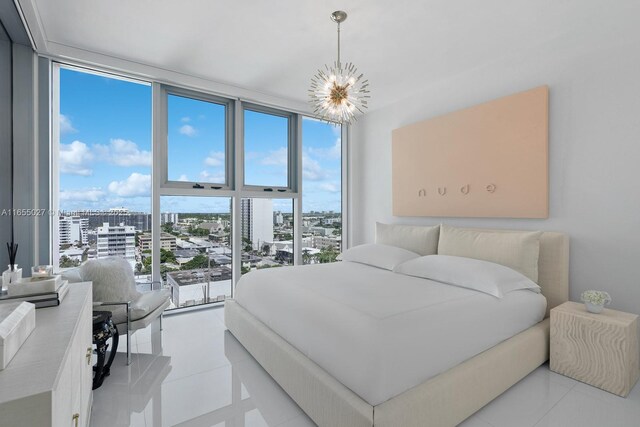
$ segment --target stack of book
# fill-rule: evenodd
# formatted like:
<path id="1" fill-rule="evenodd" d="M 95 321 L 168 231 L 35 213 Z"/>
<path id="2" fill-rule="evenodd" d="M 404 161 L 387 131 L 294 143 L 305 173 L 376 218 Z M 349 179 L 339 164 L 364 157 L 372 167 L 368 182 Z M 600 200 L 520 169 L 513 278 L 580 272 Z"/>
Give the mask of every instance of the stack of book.
<path id="1" fill-rule="evenodd" d="M 36 308 L 40 308 L 58 306 L 67 294 L 69 287 L 68 281 L 61 279 L 61 276 L 53 276 L 49 278 L 26 278 L 16 283 L 9 284 L 7 292 L 0 294 L 0 304 L 7 302 L 26 301 L 34 304 Z"/>

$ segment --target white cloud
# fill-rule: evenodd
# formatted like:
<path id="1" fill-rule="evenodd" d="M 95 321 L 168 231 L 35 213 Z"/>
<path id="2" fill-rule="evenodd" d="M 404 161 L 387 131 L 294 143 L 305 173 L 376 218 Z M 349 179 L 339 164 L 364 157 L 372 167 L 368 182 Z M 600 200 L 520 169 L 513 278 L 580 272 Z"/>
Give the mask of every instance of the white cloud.
<path id="1" fill-rule="evenodd" d="M 60 154 L 59 152 L 60 170 L 61 173 L 72 174 L 84 176 L 88 176 L 92 174 L 93 170 L 86 165 L 95 157 L 87 145 L 80 141 L 76 140 L 69 144 L 60 144 Z"/>
<path id="2" fill-rule="evenodd" d="M 318 185 L 318 188 L 325 191 L 329 192 L 336 193 L 341 191 L 340 187 L 338 183 L 330 182 L 323 182 Z"/>
<path id="3" fill-rule="evenodd" d="M 98 158 L 114 165 L 127 167 L 134 166 L 151 166 L 152 162 L 152 157 L 151 152 L 139 149 L 136 143 L 131 141 L 117 138 L 118 139 L 111 139 L 109 145 L 95 144 L 93 148 Z"/>
<path id="4" fill-rule="evenodd" d="M 122 181 L 113 181 L 109 184 L 108 189 L 112 193 L 122 197 L 150 196 L 151 176 L 134 172 L 126 179 Z"/>
<path id="5" fill-rule="evenodd" d="M 70 119 L 66 116 L 63 114 L 59 114 L 59 130 L 60 134 L 70 133 L 74 133 L 78 131 L 73 127 L 73 126 Z"/>
<path id="6" fill-rule="evenodd" d="M 197 133 L 196 129 L 193 126 L 186 124 L 179 128 L 179 132 L 184 135 L 191 137 L 195 136 Z"/>
<path id="7" fill-rule="evenodd" d="M 191 118 L 187 116 L 181 118 L 181 122 L 186 123 L 190 122 L 191 120 Z"/>
<path id="8" fill-rule="evenodd" d="M 257 159 L 261 157 L 262 153 L 254 151 L 249 151 L 244 154 L 245 160 L 253 160 Z"/>
<path id="9" fill-rule="evenodd" d="M 200 177 L 200 181 L 211 183 L 221 183 L 225 182 L 225 175 L 221 172 L 219 171 L 215 173 L 211 173 L 207 170 L 203 170 L 202 172 L 201 170 L 199 177 Z"/>
<path id="10" fill-rule="evenodd" d="M 314 181 L 319 181 L 324 179 L 327 177 L 327 173 L 317 161 L 306 154 L 303 154 L 303 178 L 307 180 Z"/>
<path id="11" fill-rule="evenodd" d="M 95 202 L 103 198 L 105 194 L 100 188 L 89 188 L 91 189 L 75 190 L 64 190 L 60 191 L 59 195 L 60 201 L 88 201 Z"/>
<path id="12" fill-rule="evenodd" d="M 282 166 L 286 166 L 288 162 L 288 151 L 286 147 L 282 147 L 274 151 L 270 151 L 268 155 L 261 160 L 261 164 L 265 165 Z"/>
<path id="13" fill-rule="evenodd" d="M 309 147 L 309 153 L 321 158 L 332 159 L 340 159 L 342 154 L 341 140 L 342 139 L 338 137 L 330 148 L 319 148 Z"/>
<path id="14" fill-rule="evenodd" d="M 218 167 L 223 165 L 225 154 L 224 152 L 217 152 L 211 151 L 208 157 L 206 157 L 204 162 L 206 166 Z"/>
<path id="15" fill-rule="evenodd" d="M 183 182 L 188 182 L 189 180 L 187 175 L 186 174 L 182 174 L 178 179 L 178 181 Z"/>

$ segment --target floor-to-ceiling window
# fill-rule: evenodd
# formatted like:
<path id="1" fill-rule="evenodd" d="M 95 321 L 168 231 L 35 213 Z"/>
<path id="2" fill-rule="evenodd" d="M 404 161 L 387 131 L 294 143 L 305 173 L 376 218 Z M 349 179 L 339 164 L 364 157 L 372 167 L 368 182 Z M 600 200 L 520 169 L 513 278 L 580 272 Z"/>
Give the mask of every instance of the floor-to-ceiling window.
<path id="1" fill-rule="evenodd" d="M 135 268 L 145 261 L 139 242 L 151 229 L 151 197 L 152 137 L 151 84 L 67 67 L 58 67 L 57 79 L 59 83 L 56 128 L 58 135 L 53 151 L 54 167 L 53 178 L 56 195 L 53 256 L 55 264 L 61 268 L 77 266 L 85 260 L 116 256 L 125 257 L 142 280 L 147 278 L 143 269 Z"/>
<path id="2" fill-rule="evenodd" d="M 302 256 L 304 264 L 323 263 L 333 262 L 341 251 L 342 245 L 342 159 L 341 126 L 316 120 L 305 116 L 302 121 L 302 183 L 303 187 L 302 198 Z"/>
<path id="3" fill-rule="evenodd" d="M 128 259 L 140 280 L 157 280 L 172 291 L 172 309 L 219 302 L 233 295 L 233 287 L 241 275 L 257 269 L 334 261 L 343 246 L 343 151 L 340 126 L 318 121 L 289 111 L 153 82 L 144 82 L 57 64 L 54 75 L 54 129 L 58 134 L 52 155 L 54 204 L 60 214 L 54 218 L 54 260 L 60 268 L 76 266 L 85 260 L 107 256 L 121 256 Z"/>
<path id="4" fill-rule="evenodd" d="M 232 295 L 232 266 L 231 229 L 232 225 L 231 208 L 231 197 L 161 196 L 160 205 L 161 232 L 160 239 L 160 271 L 163 281 L 170 290 L 172 298 L 172 308 L 177 308 L 219 302 Z M 151 263 L 146 264 L 151 268 Z"/>

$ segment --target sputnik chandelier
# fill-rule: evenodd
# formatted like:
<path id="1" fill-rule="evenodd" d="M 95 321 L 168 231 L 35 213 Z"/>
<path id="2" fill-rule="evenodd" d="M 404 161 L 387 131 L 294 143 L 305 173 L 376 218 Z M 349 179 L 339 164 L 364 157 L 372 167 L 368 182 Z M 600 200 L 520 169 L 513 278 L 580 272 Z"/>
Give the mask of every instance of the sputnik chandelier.
<path id="1" fill-rule="evenodd" d="M 369 93 L 368 86 L 368 80 L 363 79 L 363 74 L 358 74 L 357 68 L 351 63 L 342 64 L 340 58 L 340 24 L 346 20 L 347 14 L 343 11 L 336 11 L 331 14 L 331 20 L 337 23 L 338 44 L 337 49 L 337 60 L 332 66 L 326 65 L 317 72 L 311 80 L 310 96 L 315 115 L 328 122 L 336 122 L 342 124 L 349 124 L 356 120 L 356 114 L 363 113 L 368 106 Z"/>

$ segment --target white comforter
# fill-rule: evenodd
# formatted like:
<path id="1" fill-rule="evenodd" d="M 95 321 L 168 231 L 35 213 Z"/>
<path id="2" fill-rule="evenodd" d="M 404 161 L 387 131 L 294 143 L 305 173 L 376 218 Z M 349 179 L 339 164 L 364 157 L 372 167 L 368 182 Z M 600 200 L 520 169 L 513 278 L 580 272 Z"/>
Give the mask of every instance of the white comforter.
<path id="1" fill-rule="evenodd" d="M 510 292 L 501 299 L 476 291 L 400 274 L 352 262 L 267 269 L 245 274 L 237 285 L 235 297 L 238 303 L 296 348 L 371 405 L 377 405 L 460 363 L 541 321 L 545 315 L 546 301 L 542 295 L 526 290 Z"/>

